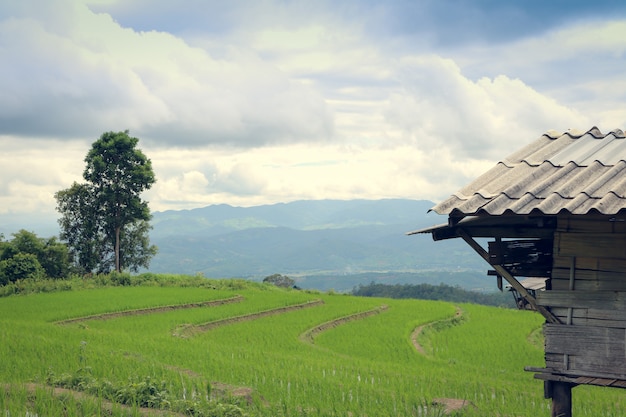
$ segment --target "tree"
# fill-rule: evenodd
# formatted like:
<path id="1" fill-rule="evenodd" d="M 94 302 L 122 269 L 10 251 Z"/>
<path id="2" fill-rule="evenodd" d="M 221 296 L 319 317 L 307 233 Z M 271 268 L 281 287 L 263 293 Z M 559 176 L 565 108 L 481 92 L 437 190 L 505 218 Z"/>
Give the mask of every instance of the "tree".
<path id="1" fill-rule="evenodd" d="M 263 279 L 263 283 L 267 283 L 272 284 L 279 287 L 290 288 L 294 286 L 295 280 L 285 275 L 277 274 L 272 275 L 268 276 Z"/>
<path id="2" fill-rule="evenodd" d="M 152 217 L 147 202 L 141 199 L 140 194 L 151 187 L 155 181 L 155 177 L 150 160 L 136 146 L 139 139 L 129 136 L 128 131 L 122 132 L 106 132 L 95 142 L 85 158 L 86 166 L 83 174 L 86 184 L 73 184 L 70 188 L 56 193 L 57 209 L 61 214 L 61 237 L 68 242 L 74 262 L 86 272 L 106 272 L 112 270 L 120 272 L 125 268 L 135 270 L 142 266 L 147 267 L 150 259 L 156 252 L 156 247 L 149 245 L 148 232 L 150 228 L 149 221 Z"/>
<path id="3" fill-rule="evenodd" d="M 35 255 L 28 253 L 17 253 L 17 254 L 7 259 L 0 260 L 0 285 L 5 285 L 22 279 L 31 278 L 39 278 L 44 276 L 45 272 Z"/>
<path id="4" fill-rule="evenodd" d="M 71 261 L 81 272 L 91 272 L 98 269 L 105 255 L 103 243 L 99 236 L 97 212 L 90 185 L 74 183 L 69 189 L 58 191 L 55 195 L 57 202 L 57 209 L 62 215 L 59 221 L 61 231 L 60 238 L 68 243 Z"/>
<path id="5" fill-rule="evenodd" d="M 53 237 L 46 239 L 37 237 L 34 233 L 23 230 L 13 234 L 13 239 L 9 241 L 3 241 L 3 236 L 0 235 L 0 285 L 26 278 L 38 278 L 46 276 L 52 278 L 62 278 L 67 274 L 69 267 L 68 247 Z"/>
<path id="6" fill-rule="evenodd" d="M 151 227 L 148 222 L 143 220 L 132 223 L 125 229 L 121 235 L 121 245 L 124 249 L 120 254 L 120 258 L 122 265 L 127 265 L 132 272 L 137 272 L 140 267 L 148 268 L 150 260 L 157 252 L 156 246 L 150 245 L 148 237 L 148 232 Z"/>

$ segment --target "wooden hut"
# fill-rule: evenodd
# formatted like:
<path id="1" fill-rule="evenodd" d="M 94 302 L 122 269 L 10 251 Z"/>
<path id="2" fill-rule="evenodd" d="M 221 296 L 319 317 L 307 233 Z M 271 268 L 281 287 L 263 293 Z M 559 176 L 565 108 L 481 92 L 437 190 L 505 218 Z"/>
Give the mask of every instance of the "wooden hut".
<path id="1" fill-rule="evenodd" d="M 434 212 L 448 216 L 448 223 L 410 233 L 431 233 L 434 240 L 462 238 L 533 308 L 545 317 L 545 368 L 526 367 L 538 379 L 543 380 L 546 398 L 552 398 L 552 416 L 570 417 L 572 388 L 581 384 L 626 388 L 626 139 L 623 131 L 616 130 L 604 135 L 595 127 L 586 132 L 569 131 L 563 134 L 551 131 L 500 162 L 490 170 L 449 198 L 432 208 Z M 545 290 L 532 294 L 519 282 L 518 277 L 541 277 L 545 279 Z M 477 238 L 491 239 L 486 250 Z"/>

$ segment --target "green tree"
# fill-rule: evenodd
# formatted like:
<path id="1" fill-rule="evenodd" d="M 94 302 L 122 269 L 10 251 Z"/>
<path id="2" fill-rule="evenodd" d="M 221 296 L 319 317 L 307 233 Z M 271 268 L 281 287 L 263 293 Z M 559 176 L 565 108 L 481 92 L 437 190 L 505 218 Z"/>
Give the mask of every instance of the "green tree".
<path id="1" fill-rule="evenodd" d="M 97 212 L 91 188 L 88 184 L 79 184 L 75 182 L 69 189 L 58 191 L 55 195 L 57 202 L 57 209 L 62 215 L 59 221 L 61 231 L 60 236 L 62 240 L 68 243 L 71 261 L 80 271 L 85 272 L 99 271 L 99 267 L 105 257 L 105 248 L 98 229 Z"/>
<path id="2" fill-rule="evenodd" d="M 28 253 L 17 253 L 17 254 L 7 259 L 0 260 L 0 284 L 4 285 L 19 280 L 29 278 L 40 278 L 44 276 L 45 272 L 35 255 Z"/>
<path id="3" fill-rule="evenodd" d="M 67 274 L 69 267 L 69 262 L 68 249 L 66 245 L 60 242 L 54 237 L 46 239 L 38 237 L 36 234 L 25 230 L 21 230 L 13 235 L 12 241 L 0 242 L 0 261 L 6 261 L 5 266 L 10 265 L 9 269 L 4 269 L 8 275 L 12 271 L 22 271 L 17 274 L 22 277 L 25 274 L 33 277 L 43 275 L 53 278 L 62 278 Z M 37 273 L 32 273 L 23 272 L 30 270 L 27 264 L 35 264 L 32 257 L 38 262 L 31 269 L 37 269 Z M 26 254 L 33 256 L 24 258 L 23 256 L 18 257 L 16 256 Z M 9 281 L 13 281 L 21 278 L 16 278 L 10 277 Z M 43 271 L 38 271 L 40 267 Z"/>
<path id="4" fill-rule="evenodd" d="M 272 284 L 279 287 L 289 288 L 295 286 L 295 280 L 285 275 L 277 274 L 272 275 L 268 276 L 263 279 L 263 283 L 267 283 Z"/>
<path id="5" fill-rule="evenodd" d="M 71 249 L 72 258 L 80 268 L 87 272 L 97 271 L 102 272 L 113 270 L 120 272 L 125 268 L 136 270 L 142 266 L 147 267 L 150 259 L 156 252 L 156 247 L 149 245 L 148 234 L 150 227 L 148 221 L 152 218 L 147 202 L 141 199 L 140 194 L 151 187 L 155 181 L 155 177 L 150 160 L 136 146 L 139 139 L 129 136 L 128 131 L 122 132 L 106 132 L 95 142 L 85 158 L 86 166 L 83 174 L 86 184 L 73 184 L 70 188 L 56 193 L 57 209 L 61 214 L 60 224 L 62 239 L 66 240 Z"/>
<path id="6" fill-rule="evenodd" d="M 150 260 L 157 252 L 156 246 L 150 244 L 148 234 L 151 227 L 147 221 L 141 220 L 133 223 L 124 228 L 121 238 L 121 247 L 125 249 L 120 252 L 120 260 L 123 265 L 127 265 L 132 272 L 137 272 L 140 267 L 148 268 Z"/>

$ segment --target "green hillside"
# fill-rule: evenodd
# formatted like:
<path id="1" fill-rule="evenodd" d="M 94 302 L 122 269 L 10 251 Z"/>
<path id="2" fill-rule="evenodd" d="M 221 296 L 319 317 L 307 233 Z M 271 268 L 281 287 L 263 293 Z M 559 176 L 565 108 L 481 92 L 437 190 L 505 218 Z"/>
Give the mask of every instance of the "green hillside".
<path id="1" fill-rule="evenodd" d="M 62 282 L 38 288 L 47 292 L 0 297 L 0 358 L 0 412 L 7 416 L 167 415 L 256 416 L 441 416 L 453 400 L 466 400 L 466 406 L 454 416 L 548 416 L 550 403 L 543 398 L 543 385 L 522 367 L 543 365 L 543 353 L 537 337 L 542 321 L 539 315 L 526 311 L 432 301 L 359 297 L 309 291 L 284 290 L 271 286 L 237 280 L 209 280 L 196 277 L 145 274 L 131 277 L 112 276 Z M 574 396 L 576 416 L 620 416 L 621 391 L 578 387 Z M 159 414 L 149 413 L 148 405 L 162 409 Z"/>

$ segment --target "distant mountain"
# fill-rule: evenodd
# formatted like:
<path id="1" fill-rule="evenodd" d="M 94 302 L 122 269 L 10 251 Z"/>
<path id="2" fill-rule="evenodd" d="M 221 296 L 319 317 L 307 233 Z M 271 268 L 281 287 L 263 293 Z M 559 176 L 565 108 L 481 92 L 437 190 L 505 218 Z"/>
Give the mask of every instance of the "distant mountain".
<path id="1" fill-rule="evenodd" d="M 11 235 L 23 229 L 34 233 L 41 237 L 50 237 L 59 235 L 59 226 L 57 220 L 57 213 L 38 214 L 38 215 L 14 213 L 4 213 L 0 215 L 0 232 L 6 239 L 10 239 Z"/>
<path id="2" fill-rule="evenodd" d="M 236 207 L 224 204 L 188 210 L 153 212 L 151 242 L 159 247 L 159 252 L 151 262 L 150 272 L 200 274 L 213 278 L 241 277 L 258 280 L 275 273 L 285 274 L 295 279 L 299 287 L 325 290 L 350 291 L 355 285 L 366 285 L 374 281 L 391 284 L 447 283 L 469 289 L 494 290 L 493 280 L 486 277 L 487 265 L 459 238 L 434 243 L 429 235 L 406 236 L 406 232 L 445 222 L 446 218 L 427 211 L 435 204 L 426 200 L 386 199 L 382 200 L 316 200 L 247 207 Z M 0 232 L 7 238 L 22 227 L 42 237 L 58 236 L 57 216 L 30 216 L 15 214 L 0 215 Z"/>
<path id="3" fill-rule="evenodd" d="M 422 200 L 387 199 L 383 200 L 329 200 L 301 201 L 244 208 L 225 205 L 216 205 L 190 210 L 155 212 L 152 224 L 151 241 L 159 247 L 159 252 L 151 262 L 150 271 L 193 274 L 201 273 L 208 277 L 240 277 L 258 279 L 276 273 L 298 276 L 336 276 L 359 274 L 369 272 L 462 271 L 486 271 L 485 264 L 465 245 L 457 241 L 433 242 L 429 235 L 406 236 L 405 232 L 444 222 L 442 217 L 426 213 L 435 204 Z"/>

